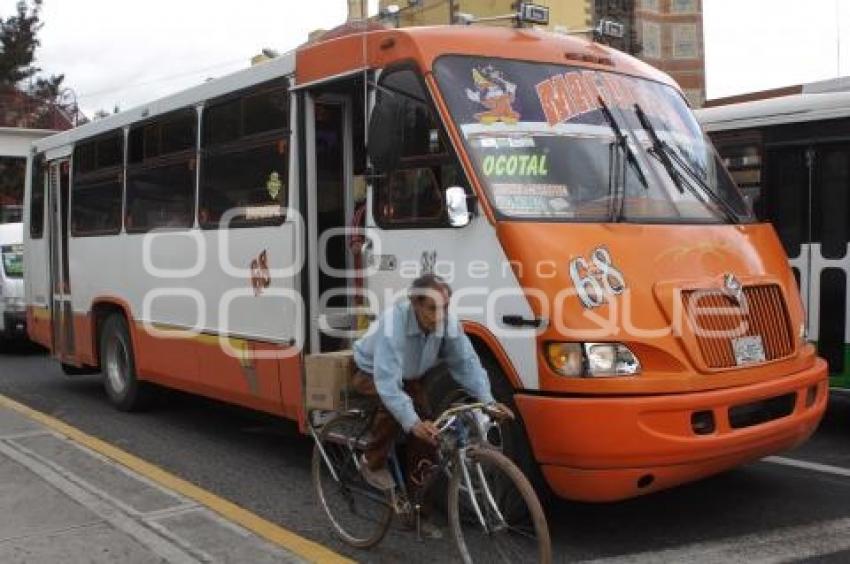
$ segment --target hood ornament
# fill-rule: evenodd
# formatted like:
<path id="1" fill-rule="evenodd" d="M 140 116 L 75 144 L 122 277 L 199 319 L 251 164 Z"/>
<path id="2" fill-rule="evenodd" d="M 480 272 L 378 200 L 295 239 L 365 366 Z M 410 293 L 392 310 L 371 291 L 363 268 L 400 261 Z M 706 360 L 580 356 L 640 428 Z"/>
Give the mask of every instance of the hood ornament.
<path id="1" fill-rule="evenodd" d="M 728 273 L 723 276 L 723 285 L 722 290 L 723 294 L 734 300 L 739 304 L 742 302 L 743 296 L 743 286 L 739 279 L 733 273 Z"/>

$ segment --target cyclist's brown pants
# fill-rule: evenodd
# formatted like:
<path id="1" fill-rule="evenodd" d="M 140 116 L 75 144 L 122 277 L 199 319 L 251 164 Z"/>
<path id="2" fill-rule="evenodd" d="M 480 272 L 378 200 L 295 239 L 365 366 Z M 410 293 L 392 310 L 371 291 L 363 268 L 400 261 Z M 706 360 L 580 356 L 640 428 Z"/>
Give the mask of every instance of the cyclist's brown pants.
<path id="1" fill-rule="evenodd" d="M 370 469 L 377 470 L 385 466 L 396 439 L 402 429 L 394 417 L 380 402 L 371 427 L 372 440 L 364 454 Z M 420 485 L 424 469 L 432 464 L 435 459 L 435 447 L 410 433 L 408 439 L 406 454 L 408 488 Z M 416 413 L 424 420 L 432 418 L 424 384 L 422 379 L 404 381 L 404 390 L 412 399 Z M 361 395 L 379 398 L 374 382 L 373 376 L 358 370 L 352 378 L 352 389 Z"/>

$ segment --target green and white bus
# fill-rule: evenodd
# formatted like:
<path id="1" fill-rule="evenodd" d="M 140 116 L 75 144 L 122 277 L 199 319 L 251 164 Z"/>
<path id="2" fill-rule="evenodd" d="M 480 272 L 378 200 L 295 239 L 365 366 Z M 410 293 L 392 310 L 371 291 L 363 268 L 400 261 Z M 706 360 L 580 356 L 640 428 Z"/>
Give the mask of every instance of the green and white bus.
<path id="1" fill-rule="evenodd" d="M 819 355 L 828 360 L 832 387 L 850 389 L 850 318 L 848 314 L 850 263 L 848 244 L 850 240 L 850 91 L 812 92 L 805 89 L 799 94 L 706 108 L 696 112 L 705 130 L 712 139 L 727 166 L 760 219 L 772 222 L 790 259 L 807 312 L 808 339 L 817 344 Z"/>

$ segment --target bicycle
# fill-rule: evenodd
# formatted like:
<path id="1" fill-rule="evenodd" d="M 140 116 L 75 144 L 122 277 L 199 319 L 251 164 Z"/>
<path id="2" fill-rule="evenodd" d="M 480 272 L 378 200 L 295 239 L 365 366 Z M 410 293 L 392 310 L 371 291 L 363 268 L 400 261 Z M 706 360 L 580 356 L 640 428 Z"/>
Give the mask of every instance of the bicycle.
<path id="1" fill-rule="evenodd" d="M 549 531 L 541 505 L 529 481 L 512 461 L 486 443 L 486 428 L 495 418 L 496 412 L 481 402 L 450 407 L 434 421 L 439 431 L 436 464 L 423 476 L 422 485 L 412 493 L 408 491 L 395 448 L 390 451 L 389 468 L 396 486 L 388 492 L 375 489 L 364 480 L 360 472 L 361 456 L 369 441 L 368 433 L 375 410 L 352 410 L 341 413 L 329 421 L 317 432 L 311 427 L 315 444 L 312 462 L 312 477 L 318 499 L 337 536 L 354 547 L 369 548 L 378 544 L 388 531 L 394 514 L 419 531 L 420 513 L 425 497 L 443 475 L 448 479 L 447 506 L 449 527 L 463 562 L 552 562 Z"/>

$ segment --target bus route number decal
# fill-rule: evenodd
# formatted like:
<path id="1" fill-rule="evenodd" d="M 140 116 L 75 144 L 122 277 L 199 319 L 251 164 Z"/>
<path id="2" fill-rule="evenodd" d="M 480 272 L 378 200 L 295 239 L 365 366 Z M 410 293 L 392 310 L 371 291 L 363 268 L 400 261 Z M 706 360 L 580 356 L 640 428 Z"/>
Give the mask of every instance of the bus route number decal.
<path id="1" fill-rule="evenodd" d="M 598 247 L 591 252 L 589 261 L 583 257 L 578 257 L 571 260 L 569 265 L 570 275 L 579 298 L 585 308 L 597 308 L 607 302 L 608 297 L 622 294 L 626 288 L 626 284 L 623 274 L 614 265 L 609 250 L 604 247 Z"/>

